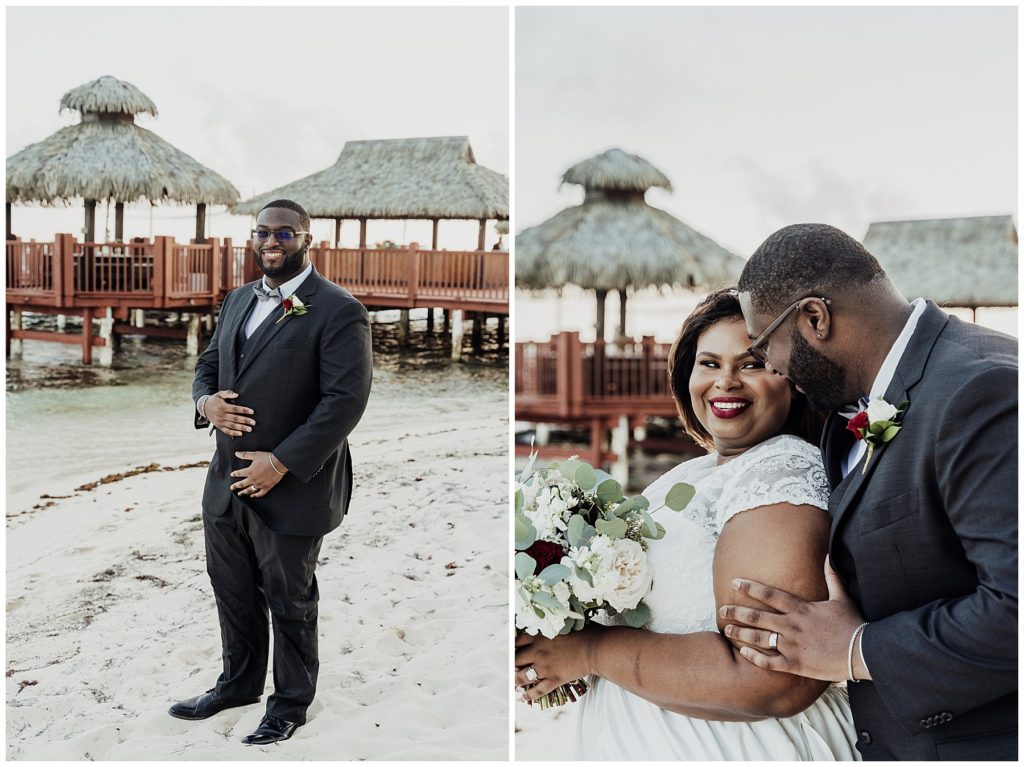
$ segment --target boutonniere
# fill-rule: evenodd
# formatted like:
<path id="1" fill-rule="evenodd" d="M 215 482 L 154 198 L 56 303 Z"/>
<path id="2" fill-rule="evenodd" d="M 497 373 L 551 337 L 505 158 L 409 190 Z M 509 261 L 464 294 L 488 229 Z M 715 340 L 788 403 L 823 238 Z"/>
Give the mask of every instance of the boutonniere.
<path id="1" fill-rule="evenodd" d="M 294 293 L 287 298 L 283 299 L 282 304 L 283 314 L 275 323 L 275 325 L 290 315 L 300 316 L 308 312 L 311 305 L 305 305 Z"/>
<path id="2" fill-rule="evenodd" d="M 867 445 L 867 453 L 862 471 L 862 475 L 866 473 L 867 466 L 870 461 L 875 447 L 887 443 L 892 440 L 901 429 L 900 423 L 909 403 L 905 401 L 898 406 L 894 406 L 879 396 L 870 402 L 866 409 L 856 414 L 847 424 L 847 429 L 855 434 L 856 439 L 865 441 Z"/>

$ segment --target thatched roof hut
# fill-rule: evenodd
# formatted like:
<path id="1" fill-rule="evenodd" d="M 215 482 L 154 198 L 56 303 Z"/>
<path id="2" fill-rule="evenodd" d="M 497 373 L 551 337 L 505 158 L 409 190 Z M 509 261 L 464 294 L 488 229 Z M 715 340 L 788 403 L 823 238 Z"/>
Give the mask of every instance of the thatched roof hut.
<path id="1" fill-rule="evenodd" d="M 517 286 L 530 289 L 556 288 L 571 284 L 596 291 L 598 302 L 598 339 L 604 336 L 604 302 L 608 289 L 620 291 L 620 333 L 624 332 L 626 288 L 673 286 L 708 289 L 737 280 L 744 261 L 663 210 L 650 206 L 645 200 L 646 191 L 654 185 L 671 191 L 669 179 L 646 160 L 616 148 L 569 167 L 561 182 L 584 185 L 585 198 L 582 204 L 562 211 L 550 219 L 517 234 L 515 242 Z"/>
<path id="2" fill-rule="evenodd" d="M 170 201 L 198 205 L 197 240 L 205 237 L 205 204 L 233 204 L 239 199 L 239 193 L 230 182 L 150 131 L 135 125 L 134 116 L 140 113 L 158 114 L 156 106 L 136 85 L 108 76 L 104 76 L 68 91 L 61 100 L 61 110 L 77 110 L 83 114 L 80 123 L 63 128 L 41 142 L 30 145 L 7 159 L 7 174 L 8 234 L 10 230 L 10 204 L 14 202 L 52 204 L 82 197 L 86 202 L 86 241 L 94 241 L 95 204 L 97 200 L 114 200 L 117 204 L 116 238 L 123 239 L 123 203 L 143 199 L 153 202 Z"/>
<path id="3" fill-rule="evenodd" d="M 338 224 L 344 219 L 358 219 L 361 223 L 361 246 L 365 246 L 365 222 L 369 219 L 425 219 L 434 221 L 434 245 L 436 249 L 437 221 L 441 219 L 472 219 L 481 221 L 481 250 L 483 246 L 483 225 L 488 220 L 509 218 L 508 181 L 505 176 L 477 164 L 467 136 L 449 137 L 347 141 L 335 165 L 237 204 L 232 210 L 236 213 L 255 215 L 264 204 L 278 198 L 292 199 L 304 206 L 312 218 L 334 219 Z"/>
<path id="4" fill-rule="evenodd" d="M 864 247 L 876 257 L 900 291 L 909 298 L 923 296 L 947 307 L 1017 307 L 1018 236 L 1011 215 L 871 223 L 863 241 Z"/>

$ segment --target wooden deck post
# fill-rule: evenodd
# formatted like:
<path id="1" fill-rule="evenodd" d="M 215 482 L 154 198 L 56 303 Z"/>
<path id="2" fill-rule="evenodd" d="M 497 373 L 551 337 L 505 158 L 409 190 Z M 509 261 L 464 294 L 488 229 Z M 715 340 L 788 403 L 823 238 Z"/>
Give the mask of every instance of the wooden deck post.
<path id="1" fill-rule="evenodd" d="M 400 310 L 398 338 L 401 346 L 408 346 L 410 339 L 411 328 L 410 321 L 410 310 L 404 308 Z"/>
<path id="2" fill-rule="evenodd" d="M 221 250 L 221 260 L 220 264 L 221 274 L 221 278 L 219 283 L 223 291 L 229 291 L 238 286 L 233 285 L 234 263 L 234 252 L 232 238 L 225 238 Z"/>
<path id="3" fill-rule="evenodd" d="M 95 222 L 96 200 L 86 199 L 84 203 L 85 214 L 84 233 L 84 242 L 95 243 Z"/>
<path id="4" fill-rule="evenodd" d="M 626 315 L 627 293 L 627 287 L 622 287 L 617 290 L 619 301 L 619 319 L 618 326 L 616 330 L 616 336 L 620 338 L 626 337 Z"/>
<path id="5" fill-rule="evenodd" d="M 6 201 L 6 240 L 9 241 L 13 239 L 12 233 L 11 218 L 11 203 Z"/>
<path id="6" fill-rule="evenodd" d="M 443 332 L 448 333 L 450 329 L 451 325 L 451 310 L 446 308 L 442 309 L 443 327 Z"/>
<path id="7" fill-rule="evenodd" d="M 475 354 L 479 354 L 482 349 L 482 338 L 483 328 L 486 322 L 486 315 L 482 312 L 474 312 L 471 314 L 472 320 L 471 331 L 472 349 Z"/>
<path id="8" fill-rule="evenodd" d="M 428 306 L 426 317 L 426 327 L 428 333 L 432 334 L 434 330 L 434 308 Z"/>
<path id="9" fill-rule="evenodd" d="M 435 218 L 432 221 L 432 241 L 431 250 L 438 251 L 438 245 L 439 219 Z"/>
<path id="10" fill-rule="evenodd" d="M 453 310 L 451 326 L 452 341 L 451 359 L 457 361 L 461 361 L 462 355 L 462 345 L 464 329 L 463 326 L 463 310 Z"/>
<path id="11" fill-rule="evenodd" d="M 132 325 L 137 328 L 145 328 L 145 311 L 142 309 L 136 309 L 132 311 Z"/>
<path id="12" fill-rule="evenodd" d="M 485 241 L 486 227 L 487 219 L 481 219 L 479 229 L 477 251 L 485 251 L 486 249 Z"/>
<path id="13" fill-rule="evenodd" d="M 91 365 L 92 361 L 92 323 L 94 311 L 92 307 L 85 307 L 83 311 L 82 348 L 82 363 L 85 365 Z"/>
<path id="14" fill-rule="evenodd" d="M 205 244 L 205 233 L 206 229 L 205 225 L 206 211 L 206 203 L 197 203 L 196 226 L 196 233 L 195 238 L 196 244 Z"/>
<path id="15" fill-rule="evenodd" d="M 188 319 L 186 338 L 187 352 L 188 356 L 197 356 L 199 353 L 200 339 L 200 317 L 198 313 L 190 313 Z"/>
<path id="16" fill-rule="evenodd" d="M 208 242 L 211 246 L 210 258 L 207 284 L 210 290 L 209 297 L 211 303 L 215 303 L 221 292 L 222 285 L 221 280 L 222 271 L 221 264 L 226 260 L 218 238 L 209 238 Z"/>
<path id="17" fill-rule="evenodd" d="M 56 314 L 56 327 L 58 331 L 62 332 L 66 330 L 67 315 L 63 314 Z"/>
<path id="18" fill-rule="evenodd" d="M 334 248 L 340 248 L 341 232 L 341 218 L 334 218 L 335 226 Z"/>
<path id="19" fill-rule="evenodd" d="M 115 204 L 115 242 L 124 242 L 124 203 L 118 200 Z"/>
<path id="20" fill-rule="evenodd" d="M 497 331 L 497 341 L 499 348 L 506 343 L 505 330 L 506 317 L 503 315 L 497 315 L 497 320 L 498 324 Z"/>
<path id="21" fill-rule="evenodd" d="M 8 339 L 8 357 L 12 354 L 16 356 L 21 356 L 23 349 L 23 339 L 11 338 L 11 330 L 21 330 L 23 322 L 21 310 L 14 310 L 10 312 Z"/>
<path id="22" fill-rule="evenodd" d="M 152 288 L 154 300 L 154 305 L 161 308 L 165 306 L 166 286 L 165 288 L 166 268 L 166 242 L 167 238 L 162 236 L 154 236 L 153 257 L 153 265 Z"/>
<path id="23" fill-rule="evenodd" d="M 591 432 L 590 463 L 595 468 L 601 468 L 603 463 L 604 425 L 603 419 L 599 418 L 595 418 L 591 420 Z"/>
<path id="24" fill-rule="evenodd" d="M 114 323 L 113 312 L 111 308 L 105 309 L 105 315 L 100 321 L 100 327 L 99 336 L 103 340 L 103 344 L 100 349 L 99 358 L 99 364 L 104 367 L 111 367 L 113 355 L 114 347 L 113 327 Z M 91 322 L 90 324 L 89 343 L 91 347 Z"/>
<path id="25" fill-rule="evenodd" d="M 607 290 L 603 289 L 599 289 L 595 291 L 596 293 L 597 307 L 595 328 L 596 330 L 596 341 L 601 342 L 605 341 L 605 303 L 607 294 Z"/>
<path id="26" fill-rule="evenodd" d="M 628 415 L 621 415 L 618 421 L 618 426 L 612 429 L 611 450 L 617 455 L 612 465 L 610 473 L 620 484 L 624 489 L 627 485 L 629 480 L 629 460 L 628 447 L 630 432 Z"/>

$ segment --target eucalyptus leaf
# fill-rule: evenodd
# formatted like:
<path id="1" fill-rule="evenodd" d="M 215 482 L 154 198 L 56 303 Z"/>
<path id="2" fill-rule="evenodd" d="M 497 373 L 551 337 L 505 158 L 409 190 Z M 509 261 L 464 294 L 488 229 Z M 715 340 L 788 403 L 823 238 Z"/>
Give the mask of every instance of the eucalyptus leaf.
<path id="1" fill-rule="evenodd" d="M 637 607 L 631 610 L 626 610 L 621 613 L 628 626 L 635 628 L 642 628 L 650 619 L 651 615 L 649 607 L 645 603 L 641 602 Z"/>
<path id="2" fill-rule="evenodd" d="M 580 488 L 585 491 L 589 491 L 593 489 L 596 483 L 596 475 L 593 469 L 589 464 L 581 463 L 575 471 L 573 479 Z"/>
<path id="3" fill-rule="evenodd" d="M 522 514 L 516 514 L 515 519 L 515 544 L 516 550 L 521 551 L 530 547 L 536 540 L 536 529 L 530 520 Z"/>
<path id="4" fill-rule="evenodd" d="M 582 630 L 585 625 L 585 620 L 583 617 L 575 619 L 573 630 Z"/>
<path id="5" fill-rule="evenodd" d="M 600 482 L 597 487 L 597 495 L 600 500 L 605 503 L 614 503 L 620 501 L 623 496 L 622 488 L 619 482 L 612 478 Z"/>
<path id="6" fill-rule="evenodd" d="M 595 524 L 597 531 L 602 534 L 615 539 L 621 539 L 625 537 L 627 529 L 627 524 L 623 519 L 608 520 L 598 519 Z"/>
<path id="7" fill-rule="evenodd" d="M 514 498 L 514 510 L 517 515 L 522 513 L 524 509 L 525 500 L 523 492 L 521 488 L 516 490 Z"/>
<path id="8" fill-rule="evenodd" d="M 576 576 L 578 579 L 584 582 L 588 585 L 593 586 L 593 578 L 590 572 L 586 569 L 575 566 L 574 568 Z"/>
<path id="9" fill-rule="evenodd" d="M 586 524 L 583 528 L 581 535 L 582 545 L 587 545 L 597 535 L 597 530 L 593 526 Z"/>
<path id="10" fill-rule="evenodd" d="M 521 551 L 515 555 L 515 571 L 517 576 L 520 580 L 524 580 L 534 574 L 537 564 L 533 557 Z"/>
<path id="11" fill-rule="evenodd" d="M 572 571 L 569 568 L 560 564 L 551 564 L 538 574 L 538 578 L 546 585 L 551 586 L 569 577 Z"/>
<path id="12" fill-rule="evenodd" d="M 525 482 L 532 475 L 538 452 L 532 449 L 532 441 L 531 443 L 531 452 L 525 465 L 520 475 L 520 481 Z"/>
<path id="13" fill-rule="evenodd" d="M 681 511 L 691 502 L 695 494 L 696 490 L 694 486 L 687 483 L 680 482 L 673 485 L 666 496 L 665 505 L 669 508 L 675 511 Z"/>
<path id="14" fill-rule="evenodd" d="M 578 468 L 582 465 L 580 461 L 571 458 L 560 464 L 558 468 L 561 474 L 568 480 L 575 481 L 575 474 Z"/>
<path id="15" fill-rule="evenodd" d="M 555 597 L 543 591 L 538 591 L 533 594 L 532 603 L 542 606 L 547 611 L 555 612 L 563 608 Z"/>
<path id="16" fill-rule="evenodd" d="M 566 537 L 571 547 L 577 548 L 584 544 L 583 535 L 583 531 L 586 525 L 584 518 L 578 514 L 574 514 L 568 520 L 566 532 Z"/>
<path id="17" fill-rule="evenodd" d="M 566 621 L 562 628 L 559 632 L 559 635 L 564 635 L 570 633 L 574 629 L 576 620 L 570 617 L 565 620 Z"/>

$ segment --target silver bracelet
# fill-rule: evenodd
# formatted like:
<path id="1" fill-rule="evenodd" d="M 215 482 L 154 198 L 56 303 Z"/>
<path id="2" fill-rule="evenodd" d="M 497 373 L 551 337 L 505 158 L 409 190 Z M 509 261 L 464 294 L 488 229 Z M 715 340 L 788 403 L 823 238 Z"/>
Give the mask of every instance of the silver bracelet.
<path id="1" fill-rule="evenodd" d="M 209 420 L 205 413 L 205 407 L 210 397 L 215 395 L 205 395 L 202 399 L 202 403 L 199 407 L 199 412 L 203 419 Z"/>
<path id="2" fill-rule="evenodd" d="M 854 630 L 851 638 L 848 650 L 848 682 L 858 682 L 854 675 L 853 654 L 857 638 L 868 624 L 869 623 L 863 623 Z"/>
<path id="3" fill-rule="evenodd" d="M 274 457 L 272 453 L 267 453 L 272 467 L 279 475 L 285 476 L 286 472 L 280 471 L 275 464 Z"/>

